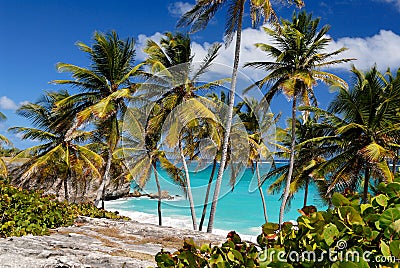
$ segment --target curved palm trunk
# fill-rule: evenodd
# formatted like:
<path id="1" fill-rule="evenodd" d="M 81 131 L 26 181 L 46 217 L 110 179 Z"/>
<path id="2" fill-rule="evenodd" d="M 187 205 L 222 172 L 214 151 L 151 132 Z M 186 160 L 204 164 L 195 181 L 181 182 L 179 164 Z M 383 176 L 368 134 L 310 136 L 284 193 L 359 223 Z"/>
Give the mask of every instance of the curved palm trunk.
<path id="1" fill-rule="evenodd" d="M 235 93 L 240 55 L 240 51 L 242 32 L 243 15 L 244 7 L 244 1 L 242 5 L 238 20 L 238 27 L 236 35 L 235 54 L 234 58 L 234 62 L 231 83 L 229 105 L 224 137 L 223 141 L 222 152 L 221 160 L 220 165 L 218 172 L 213 198 L 211 206 L 210 213 L 207 230 L 208 234 L 212 232 L 216 210 L 218 200 L 219 196 L 222 179 L 226 163 L 228 150 L 230 131 L 232 123 Z"/>
<path id="2" fill-rule="evenodd" d="M 153 167 L 155 178 L 156 183 L 157 187 L 158 195 L 158 218 L 159 222 L 158 223 L 160 227 L 162 224 L 161 204 L 161 189 L 158 177 L 157 169 L 155 160 L 154 162 L 153 160 Z"/>
<path id="3" fill-rule="evenodd" d="M 102 202 L 101 207 L 103 209 L 104 209 L 104 205 L 105 193 L 106 185 L 109 185 L 110 181 L 110 171 L 112 159 L 112 151 L 110 147 L 108 151 L 108 152 L 106 165 L 102 179 L 99 189 L 98 188 L 96 199 L 94 205 L 97 207 L 101 199 Z"/>
<path id="4" fill-rule="evenodd" d="M 304 198 L 303 207 L 306 207 L 307 205 L 308 194 L 309 186 L 309 177 L 307 177 L 306 180 L 305 187 L 305 191 Z"/>
<path id="5" fill-rule="evenodd" d="M 196 216 L 194 207 L 194 203 L 191 188 L 191 186 L 189 173 L 182 146 L 181 142 L 179 140 L 179 145 L 180 153 L 186 178 L 186 186 L 188 198 L 189 200 L 191 213 L 193 226 L 193 230 L 197 230 Z"/>
<path id="6" fill-rule="evenodd" d="M 397 164 L 399 157 L 399 151 L 400 150 L 396 149 L 395 157 L 393 159 L 392 168 L 392 172 L 394 176 L 396 173 L 397 168 Z"/>
<path id="7" fill-rule="evenodd" d="M 291 144 L 290 159 L 288 172 L 286 181 L 286 185 L 284 191 L 282 202 L 280 209 L 279 219 L 279 223 L 280 229 L 282 226 L 284 213 L 287 201 L 289 196 L 291 180 L 293 172 L 294 164 L 295 148 L 296 136 L 295 138 L 296 130 L 296 115 L 297 101 L 297 97 L 295 93 L 293 97 L 292 112 L 291 137 L 292 139 Z"/>
<path id="8" fill-rule="evenodd" d="M 260 162 L 256 161 L 256 170 L 258 183 L 258 187 L 262 203 L 263 207 L 263 211 L 266 224 L 268 221 L 268 219 L 266 205 L 265 199 L 262 188 L 260 175 L 259 170 L 259 163 Z"/>
<path id="9" fill-rule="evenodd" d="M 207 188 L 205 196 L 205 200 L 204 202 L 202 214 L 199 226 L 199 231 L 202 231 L 203 224 L 205 219 L 206 212 L 209 198 L 209 195 L 213 178 L 214 177 L 217 161 L 216 157 L 215 159 L 214 157 L 213 164 L 213 165 Z"/>
<path id="10" fill-rule="evenodd" d="M 363 200 L 364 204 L 366 204 L 368 200 L 369 185 L 370 173 L 370 168 L 367 162 L 365 172 L 364 185 L 363 196 Z"/>
<path id="11" fill-rule="evenodd" d="M 68 186 L 68 176 L 66 176 L 63 181 L 64 191 L 64 197 L 67 202 L 69 201 Z"/>

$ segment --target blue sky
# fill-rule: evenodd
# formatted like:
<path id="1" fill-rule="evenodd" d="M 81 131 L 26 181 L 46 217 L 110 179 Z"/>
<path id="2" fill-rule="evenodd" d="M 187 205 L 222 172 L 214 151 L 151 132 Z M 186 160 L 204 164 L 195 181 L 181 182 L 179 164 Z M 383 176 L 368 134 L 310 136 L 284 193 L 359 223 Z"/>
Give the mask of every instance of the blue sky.
<path id="1" fill-rule="evenodd" d="M 151 1 L 53 0 L 26 0 L 12 1 L 0 0 L 0 111 L 7 115 L 8 121 L 0 123 L 0 133 L 5 134 L 13 140 L 16 146 L 24 148 L 32 143 L 18 141 L 18 137 L 5 131 L 8 127 L 26 125 L 26 121 L 15 114 L 15 110 L 21 103 L 37 100 L 44 91 L 60 89 L 60 87 L 48 84 L 51 80 L 67 77 L 56 72 L 55 64 L 60 61 L 85 66 L 89 63 L 86 56 L 75 47 L 74 43 L 79 40 L 89 44 L 95 30 L 105 32 L 116 29 L 121 38 L 132 37 L 137 40 L 137 62 L 143 59 L 142 47 L 147 37 L 159 38 L 161 33 L 176 30 L 175 25 L 180 15 L 194 4 L 195 0 L 178 1 L 155 0 Z M 354 63 L 358 68 L 365 69 L 377 63 L 379 68 L 384 70 L 388 67 L 394 69 L 400 67 L 400 0 L 336 0 L 326 1 L 306 0 L 306 10 L 321 18 L 321 25 L 326 24 L 332 25 L 329 34 L 333 39 L 331 49 L 345 46 L 350 49 L 342 56 L 358 58 Z M 206 30 L 197 33 L 192 36 L 194 42 L 193 51 L 201 57 L 212 42 L 223 42 L 224 12 L 220 12 Z M 254 42 L 268 41 L 263 32 L 258 28 L 251 31 L 250 24 L 246 21 L 244 33 L 244 51 L 241 62 L 258 59 L 264 55 L 253 47 Z M 294 10 L 294 6 L 281 6 L 274 4 L 279 17 L 289 18 Z M 320 87 L 318 97 L 323 108 L 333 96 L 326 88 Z M 217 61 L 231 66 L 233 46 L 221 53 Z M 349 81 L 349 64 L 331 70 Z M 283 98 L 278 100 L 272 112 L 278 112 L 287 101 Z M 251 71 L 245 71 L 251 78 L 256 79 L 262 74 Z"/>

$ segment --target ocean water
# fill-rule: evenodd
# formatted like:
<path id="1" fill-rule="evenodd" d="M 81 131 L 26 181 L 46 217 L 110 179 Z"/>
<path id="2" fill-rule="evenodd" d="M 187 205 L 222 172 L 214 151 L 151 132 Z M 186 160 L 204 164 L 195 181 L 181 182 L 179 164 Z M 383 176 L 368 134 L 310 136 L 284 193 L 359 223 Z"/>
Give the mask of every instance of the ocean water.
<path id="1" fill-rule="evenodd" d="M 262 204 L 259 192 L 257 188 L 257 180 L 251 169 L 247 169 L 239 175 L 238 180 L 233 189 L 229 184 L 229 170 L 226 171 L 223 178 L 214 225 L 214 233 L 226 235 L 228 231 L 233 230 L 244 236 L 253 237 L 261 233 L 261 225 L 265 222 L 263 212 Z M 184 193 L 177 185 L 173 183 L 164 170 L 159 167 L 158 171 L 161 189 L 168 191 L 170 195 L 175 198 L 172 200 L 162 200 L 162 207 L 163 225 L 191 229 L 192 225 L 189 203 Z M 157 199 L 151 199 L 148 197 L 141 197 L 139 198 L 131 198 L 108 201 L 105 204 L 106 209 L 113 211 L 118 210 L 121 215 L 125 215 L 140 222 L 158 224 L 157 207 Z M 196 212 L 197 224 L 199 224 L 202 211 L 207 184 L 211 173 L 211 168 L 210 166 L 200 171 L 192 172 L 190 174 L 191 183 Z M 262 187 L 266 202 L 268 218 L 269 222 L 278 222 L 281 193 L 271 194 L 266 191 L 273 180 L 271 181 L 266 181 Z M 285 212 L 284 221 L 295 220 L 300 216 L 298 210 L 303 207 L 304 190 L 300 190 L 292 201 L 290 208 Z M 309 185 L 308 205 L 315 205 L 320 210 L 326 209 L 321 200 L 314 184 Z M 158 193 L 153 173 L 142 193 Z M 269 163 L 264 163 L 260 168 L 260 175 L 265 174 L 269 169 Z M 207 212 L 203 230 L 207 229 L 207 220 L 209 213 L 210 203 L 207 208 Z M 212 198 L 215 182 L 215 178 L 211 188 L 210 199 Z M 214 179 L 219 168 L 217 167 Z"/>

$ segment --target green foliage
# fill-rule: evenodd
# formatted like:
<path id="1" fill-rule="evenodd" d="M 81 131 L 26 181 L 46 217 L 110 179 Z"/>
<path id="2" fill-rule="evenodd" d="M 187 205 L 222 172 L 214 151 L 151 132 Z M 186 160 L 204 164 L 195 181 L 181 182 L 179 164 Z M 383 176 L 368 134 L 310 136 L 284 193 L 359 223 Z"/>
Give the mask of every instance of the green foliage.
<path id="1" fill-rule="evenodd" d="M 0 237 L 19 236 L 30 234 L 37 235 L 45 235 L 49 234 L 49 228 L 56 228 L 62 226 L 69 226 L 73 224 L 75 219 L 79 216 L 86 216 L 99 218 L 102 217 L 116 219 L 126 218 L 114 213 L 99 209 L 91 204 L 69 204 L 66 202 L 57 202 L 52 195 L 44 196 L 40 191 L 30 191 L 19 189 L 8 184 L 4 181 L 0 180 Z"/>
<path id="2" fill-rule="evenodd" d="M 336 192 L 331 199 L 335 208 L 319 212 L 312 210 L 304 210 L 304 215 L 298 218 L 298 226 L 294 226 L 290 223 L 284 223 L 279 232 L 279 225 L 274 223 L 265 223 L 262 228 L 262 234 L 258 236 L 257 242 L 261 248 L 259 252 L 255 246 L 241 241 L 239 236 L 231 232 L 228 241 L 220 246 L 211 248 L 208 244 L 198 247 L 191 241 L 186 241 L 183 248 L 172 254 L 168 252 L 162 251 L 155 256 L 159 268 L 174 267 L 383 267 L 397 267 L 400 255 L 400 180 L 390 183 L 381 183 L 378 187 L 379 193 L 366 204 L 361 204 L 358 196 L 344 196 Z"/>
<path id="3" fill-rule="evenodd" d="M 394 262 L 381 263 L 373 262 L 384 257 L 394 256 L 398 259 L 400 239 L 400 181 L 387 184 L 381 183 L 378 188 L 380 193 L 371 199 L 370 203 L 360 205 L 358 197 L 346 197 L 338 193 L 333 194 L 332 203 L 336 205 L 334 209 L 321 212 L 316 212 L 298 218 L 298 230 L 290 224 L 284 226 L 281 232 L 271 239 L 271 233 L 275 228 L 268 228 L 269 224 L 264 225 L 263 233 L 258 237 L 258 241 L 265 251 L 266 256 L 274 251 L 296 252 L 300 254 L 307 252 L 315 252 L 318 261 L 303 259 L 288 262 L 294 267 L 367 267 L 377 267 L 384 264 L 391 267 L 395 266 Z M 353 252 L 358 252 L 360 259 L 352 258 L 349 254 Z M 278 262 L 269 258 L 271 267 L 276 267 Z M 362 258 L 364 253 L 371 262 L 367 262 Z M 330 251 L 332 255 L 330 259 L 327 254 Z M 319 259 L 322 254 L 326 254 L 324 258 Z"/>
<path id="4" fill-rule="evenodd" d="M 259 267 L 258 251 L 255 245 L 241 241 L 240 237 L 234 232 L 230 232 L 228 235 L 228 240 L 219 247 L 217 246 L 211 247 L 211 244 L 205 244 L 200 247 L 195 245 L 192 239 L 184 242 L 183 248 L 172 254 L 169 252 L 162 250 L 156 255 L 155 259 L 159 268 L 188 267 Z"/>

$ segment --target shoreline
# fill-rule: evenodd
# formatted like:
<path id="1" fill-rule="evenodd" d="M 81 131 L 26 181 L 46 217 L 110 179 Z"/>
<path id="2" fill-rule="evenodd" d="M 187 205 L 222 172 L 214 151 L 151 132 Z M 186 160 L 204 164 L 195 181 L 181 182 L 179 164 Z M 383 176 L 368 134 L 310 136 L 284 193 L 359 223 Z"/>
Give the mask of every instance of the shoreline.
<path id="1" fill-rule="evenodd" d="M 139 211 L 129 211 L 121 209 L 116 209 L 115 206 L 110 206 L 110 205 L 120 202 L 128 201 L 132 199 L 138 197 L 125 197 L 118 199 L 114 200 L 105 202 L 105 209 L 109 211 L 118 211 L 119 215 L 125 216 L 129 217 L 132 221 L 134 221 L 145 224 L 157 225 L 158 217 L 156 213 L 151 213 Z M 205 231 L 208 226 L 205 224 L 202 231 L 192 229 L 192 223 L 190 215 L 183 215 L 177 214 L 175 215 L 163 216 L 163 225 L 160 227 L 169 227 L 187 231 L 199 232 L 200 233 L 209 234 Z M 259 233 L 255 235 L 256 234 L 246 234 L 234 229 L 224 229 L 214 228 L 212 234 L 225 237 L 230 231 L 234 231 L 239 234 L 242 239 L 249 242 L 256 243 L 257 241 L 257 236 L 261 234 L 262 228 L 261 226 L 257 227 L 250 227 L 248 228 L 255 228 L 259 229 Z"/>

